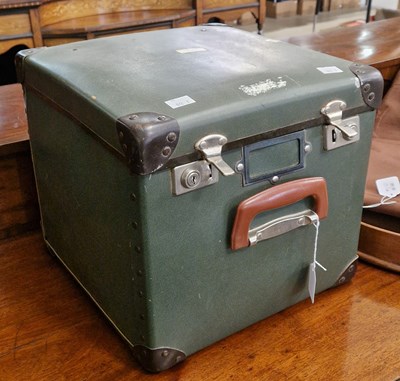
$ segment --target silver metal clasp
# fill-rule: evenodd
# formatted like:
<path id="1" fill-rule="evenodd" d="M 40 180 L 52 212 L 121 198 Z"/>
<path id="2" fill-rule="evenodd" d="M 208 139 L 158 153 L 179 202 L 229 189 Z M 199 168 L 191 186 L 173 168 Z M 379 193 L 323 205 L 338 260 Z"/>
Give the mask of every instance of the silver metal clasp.
<path id="1" fill-rule="evenodd" d="M 360 139 L 360 122 L 358 116 L 343 119 L 343 110 L 345 110 L 347 106 L 345 102 L 341 100 L 333 100 L 321 109 L 321 113 L 326 117 L 328 125 L 324 127 L 324 148 L 327 150 L 338 148 L 342 146 L 356 142 Z"/>
<path id="2" fill-rule="evenodd" d="M 227 139 L 225 136 L 217 134 L 211 134 L 213 135 L 208 135 L 199 140 L 195 145 L 196 149 L 201 152 L 205 160 L 214 166 L 225 176 L 227 176 L 235 174 L 234 170 L 222 159 L 222 147 L 227 143 Z"/>
<path id="3" fill-rule="evenodd" d="M 260 241 L 272 238 L 288 232 L 297 228 L 308 225 L 312 223 L 318 219 L 316 213 L 311 210 L 306 210 L 301 212 L 285 216 L 266 223 L 250 230 L 248 235 L 250 244 L 252 246 L 256 244 Z"/>

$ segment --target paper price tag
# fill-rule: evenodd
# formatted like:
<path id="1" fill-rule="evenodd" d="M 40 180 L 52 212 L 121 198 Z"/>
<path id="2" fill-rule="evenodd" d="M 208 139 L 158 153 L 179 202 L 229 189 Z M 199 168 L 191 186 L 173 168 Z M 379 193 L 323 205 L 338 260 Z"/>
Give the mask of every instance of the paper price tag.
<path id="1" fill-rule="evenodd" d="M 316 263 L 314 262 L 309 265 L 309 270 L 308 287 L 309 295 L 312 303 L 314 303 L 316 286 Z"/>
<path id="2" fill-rule="evenodd" d="M 393 177 L 389 177 L 381 179 L 376 180 L 376 184 L 378 192 L 381 196 L 392 197 L 394 197 L 400 194 L 400 184 L 399 180 L 397 176 L 391 176 Z"/>

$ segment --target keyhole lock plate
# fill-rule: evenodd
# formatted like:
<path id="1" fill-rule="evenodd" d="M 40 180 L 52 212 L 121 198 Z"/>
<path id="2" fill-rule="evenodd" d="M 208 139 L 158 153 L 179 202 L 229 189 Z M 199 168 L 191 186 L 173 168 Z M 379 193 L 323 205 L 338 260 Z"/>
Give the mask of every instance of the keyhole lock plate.
<path id="1" fill-rule="evenodd" d="M 198 161 L 175 167 L 171 170 L 172 180 L 172 193 L 175 195 L 179 195 L 211 185 L 219 181 L 219 172 L 214 166 L 205 160 Z"/>

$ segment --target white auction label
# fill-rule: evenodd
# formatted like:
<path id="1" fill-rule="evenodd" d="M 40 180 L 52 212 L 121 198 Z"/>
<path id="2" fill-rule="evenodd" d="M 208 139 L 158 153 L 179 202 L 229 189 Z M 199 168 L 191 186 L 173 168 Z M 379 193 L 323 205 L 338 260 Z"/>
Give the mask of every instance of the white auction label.
<path id="1" fill-rule="evenodd" d="M 190 97 L 186 95 L 185 96 L 179 97 L 164 102 L 173 109 L 174 109 L 189 105 L 190 104 L 196 103 L 197 102 Z"/>
<path id="2" fill-rule="evenodd" d="M 327 67 L 317 67 L 317 71 L 318 69 L 321 73 L 326 74 L 342 73 L 343 71 L 337 67 L 335 66 L 331 66 Z"/>
<path id="3" fill-rule="evenodd" d="M 204 52 L 208 50 L 204 48 L 184 48 L 186 49 L 181 49 L 175 50 L 179 53 L 182 54 L 186 54 L 200 52 Z"/>

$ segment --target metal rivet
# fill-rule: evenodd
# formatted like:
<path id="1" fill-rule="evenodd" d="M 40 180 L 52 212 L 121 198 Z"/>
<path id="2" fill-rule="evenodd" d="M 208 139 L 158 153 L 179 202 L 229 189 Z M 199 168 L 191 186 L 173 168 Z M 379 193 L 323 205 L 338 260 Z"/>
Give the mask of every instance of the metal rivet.
<path id="1" fill-rule="evenodd" d="M 203 149 L 207 148 L 207 142 L 205 141 L 201 141 L 199 145 L 200 148 Z"/>
<path id="2" fill-rule="evenodd" d="M 138 118 L 138 116 L 136 115 L 131 115 L 127 118 L 130 120 L 134 120 Z"/>
<path id="3" fill-rule="evenodd" d="M 167 120 L 167 117 L 166 116 L 160 116 L 157 118 L 159 121 L 163 121 Z"/>
<path id="4" fill-rule="evenodd" d="M 343 110 L 346 108 L 346 103 L 342 102 L 339 107 L 342 111 Z"/>
<path id="5" fill-rule="evenodd" d="M 140 297 L 143 297 L 144 293 L 143 291 L 139 291 L 138 293 Z"/>
<path id="6" fill-rule="evenodd" d="M 162 155 L 166 157 L 170 155 L 172 150 L 171 149 L 169 146 L 165 146 L 167 147 L 164 147 L 162 151 Z"/>
<path id="7" fill-rule="evenodd" d="M 224 145 L 227 141 L 227 139 L 223 137 L 219 139 L 219 143 L 220 145 Z"/>
<path id="8" fill-rule="evenodd" d="M 371 101 L 373 101 L 375 98 L 375 94 L 376 93 L 372 92 L 368 95 L 368 100 Z"/>
<path id="9" fill-rule="evenodd" d="M 122 131 L 121 132 L 120 130 L 119 135 L 120 140 L 122 140 L 124 137 L 124 135 Z"/>
<path id="10" fill-rule="evenodd" d="M 349 266 L 348 271 L 350 273 L 354 271 L 355 266 L 354 265 L 350 265 L 352 266 Z"/>
<path id="11" fill-rule="evenodd" d="M 167 357 L 169 355 L 169 351 L 167 350 L 163 350 L 162 352 L 162 356 L 165 357 Z"/>
<path id="12" fill-rule="evenodd" d="M 175 361 L 176 361 L 177 364 L 179 362 L 182 361 L 182 356 L 177 356 Z"/>
<path id="13" fill-rule="evenodd" d="M 138 228 L 138 224 L 135 220 L 133 223 L 132 221 L 132 227 L 136 230 Z"/>
<path id="14" fill-rule="evenodd" d="M 363 86 L 363 91 L 365 92 L 369 92 L 371 88 L 371 85 L 368 83 Z"/>
<path id="15" fill-rule="evenodd" d="M 304 151 L 307 153 L 311 152 L 312 148 L 311 144 L 306 144 L 304 147 Z"/>
<path id="16" fill-rule="evenodd" d="M 137 273 L 140 277 L 141 276 L 143 275 L 143 271 L 142 270 L 138 270 Z"/>
<path id="17" fill-rule="evenodd" d="M 176 134 L 174 132 L 170 132 L 167 136 L 167 141 L 172 143 L 173 142 L 176 140 Z"/>
<path id="18" fill-rule="evenodd" d="M 279 177 L 277 176 L 273 176 L 271 180 L 273 184 L 274 183 L 277 183 L 279 181 Z"/>
<path id="19" fill-rule="evenodd" d="M 341 284 L 345 282 L 346 280 L 347 279 L 343 276 L 339 279 L 338 283 Z"/>
<path id="20" fill-rule="evenodd" d="M 135 250 L 137 253 L 141 253 L 141 247 L 139 246 L 135 246 Z"/>
<path id="21" fill-rule="evenodd" d="M 206 32 L 208 30 L 206 28 L 202 28 L 201 30 L 202 32 Z"/>
<path id="22" fill-rule="evenodd" d="M 136 201 L 137 198 L 135 194 L 133 193 L 131 193 L 130 196 L 131 201 Z"/>
<path id="23" fill-rule="evenodd" d="M 302 217 L 298 219 L 298 225 L 304 225 L 305 223 L 305 217 Z"/>
<path id="24" fill-rule="evenodd" d="M 244 169 L 244 164 L 240 162 L 238 163 L 237 163 L 236 167 L 236 171 L 238 172 L 242 172 Z"/>

